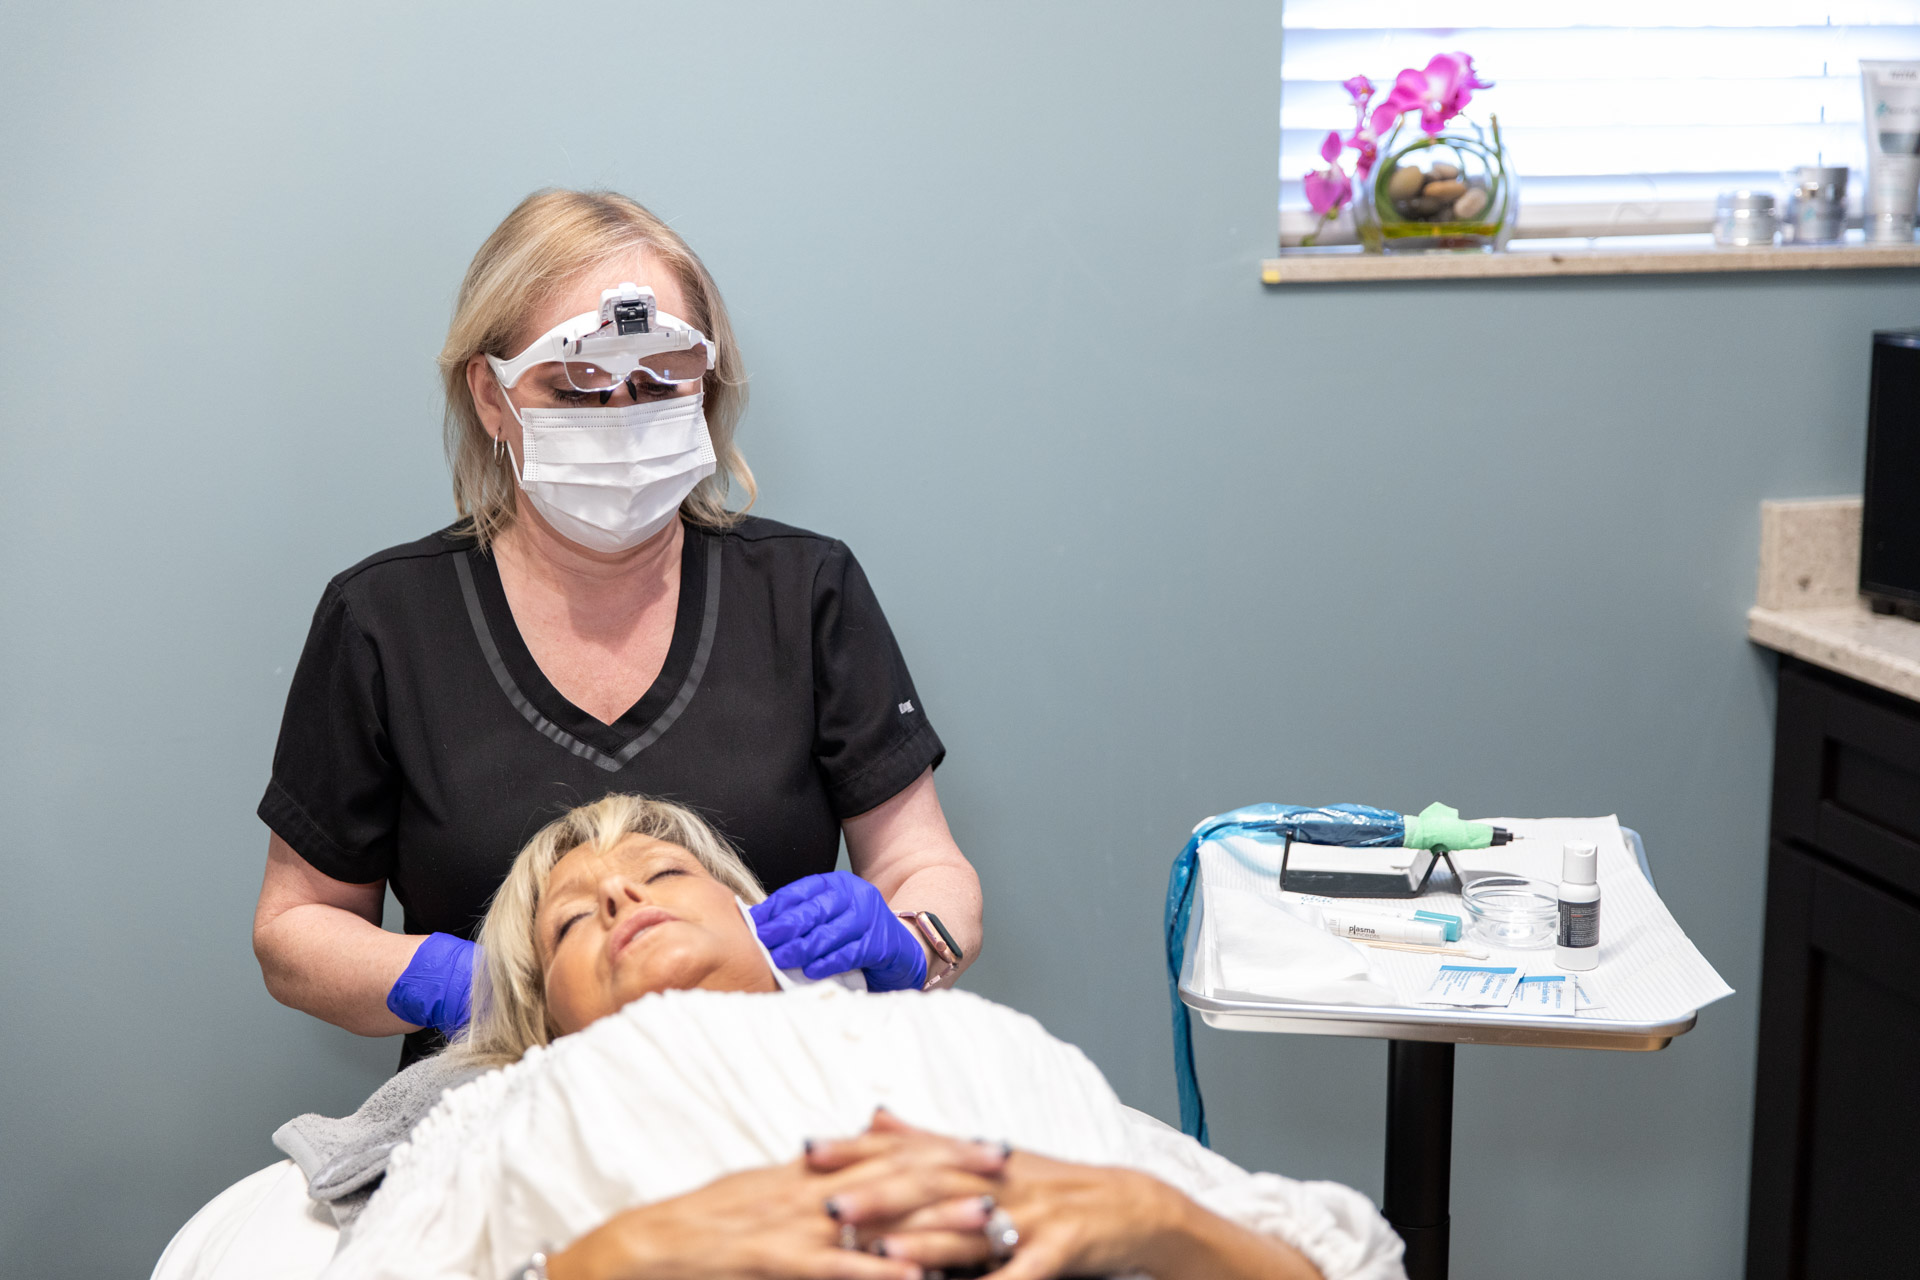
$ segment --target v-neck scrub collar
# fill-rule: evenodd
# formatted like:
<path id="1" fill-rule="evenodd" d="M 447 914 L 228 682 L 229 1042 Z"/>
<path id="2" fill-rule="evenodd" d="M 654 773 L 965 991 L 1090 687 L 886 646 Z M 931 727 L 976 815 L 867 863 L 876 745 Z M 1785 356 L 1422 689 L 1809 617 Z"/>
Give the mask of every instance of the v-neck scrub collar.
<path id="1" fill-rule="evenodd" d="M 453 559 L 466 611 L 478 645 L 500 690 L 534 729 L 565 749 L 608 772 L 617 773 L 664 734 L 692 702 L 710 658 L 719 616 L 722 558 L 720 542 L 688 524 L 684 534 L 679 592 L 673 635 L 661 672 L 640 699 L 611 726 L 599 721 L 563 697 L 538 667 L 513 620 L 495 558 L 474 547 Z"/>

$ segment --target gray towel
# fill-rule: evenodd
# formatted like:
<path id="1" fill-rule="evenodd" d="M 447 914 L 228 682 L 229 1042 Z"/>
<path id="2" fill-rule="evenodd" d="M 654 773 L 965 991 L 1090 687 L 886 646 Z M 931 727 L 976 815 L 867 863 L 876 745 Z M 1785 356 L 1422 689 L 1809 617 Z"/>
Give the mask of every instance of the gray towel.
<path id="1" fill-rule="evenodd" d="M 308 1180 L 310 1198 L 329 1207 L 337 1224 L 345 1228 L 356 1218 L 384 1177 L 390 1153 L 435 1105 L 443 1094 L 485 1073 L 487 1069 L 442 1052 L 415 1063 L 384 1083 L 349 1117 L 331 1118 L 309 1113 L 292 1119 L 279 1128 L 272 1137 L 273 1145 L 292 1158 Z"/>

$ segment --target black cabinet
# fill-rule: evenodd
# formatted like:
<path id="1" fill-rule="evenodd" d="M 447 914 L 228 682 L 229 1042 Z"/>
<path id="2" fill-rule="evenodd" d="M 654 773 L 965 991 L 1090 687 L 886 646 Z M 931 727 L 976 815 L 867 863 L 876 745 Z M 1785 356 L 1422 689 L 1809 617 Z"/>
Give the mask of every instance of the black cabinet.
<path id="1" fill-rule="evenodd" d="M 1747 1257 L 1748 1280 L 1841 1277 L 1920 1277 L 1920 706 L 1787 657 L 1780 668 Z"/>

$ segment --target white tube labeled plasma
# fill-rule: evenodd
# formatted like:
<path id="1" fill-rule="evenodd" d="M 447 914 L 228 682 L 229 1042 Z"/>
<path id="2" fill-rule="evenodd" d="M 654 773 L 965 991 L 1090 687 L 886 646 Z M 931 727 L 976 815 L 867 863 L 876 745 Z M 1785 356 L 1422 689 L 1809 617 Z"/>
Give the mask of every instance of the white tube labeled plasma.
<path id="1" fill-rule="evenodd" d="M 1861 71 L 1864 99 L 1864 126 L 1869 168 L 1863 223 L 1868 242 L 1912 243 L 1917 195 L 1920 190 L 1920 61 L 1861 61 Z"/>
<path id="2" fill-rule="evenodd" d="M 1373 941 L 1415 943 L 1438 946 L 1446 944 L 1446 928 L 1442 923 L 1417 919 L 1352 912 L 1323 911 L 1324 926 L 1336 935 L 1358 941 Z"/>

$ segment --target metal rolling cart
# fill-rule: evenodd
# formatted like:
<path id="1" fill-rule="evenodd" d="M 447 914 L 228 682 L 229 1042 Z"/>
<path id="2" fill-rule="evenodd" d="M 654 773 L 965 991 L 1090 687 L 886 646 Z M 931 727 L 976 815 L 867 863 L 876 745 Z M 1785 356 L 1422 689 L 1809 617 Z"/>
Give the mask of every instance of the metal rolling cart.
<path id="1" fill-rule="evenodd" d="M 1405 1241 L 1408 1280 L 1445 1280 L 1448 1271 L 1450 1177 L 1455 1046 L 1462 1043 L 1644 1052 L 1660 1050 L 1696 1024 L 1698 1012 L 1667 1022 L 1632 1022 L 1592 1016 L 1520 1016 L 1471 1010 L 1331 1005 L 1274 1000 L 1220 1000 L 1195 993 L 1184 972 L 1178 989 L 1182 1001 L 1212 1027 L 1226 1030 L 1386 1039 L 1389 1045 L 1383 1214 Z M 1640 834 L 1624 827 L 1622 833 L 1650 884 L 1652 880 Z"/>

